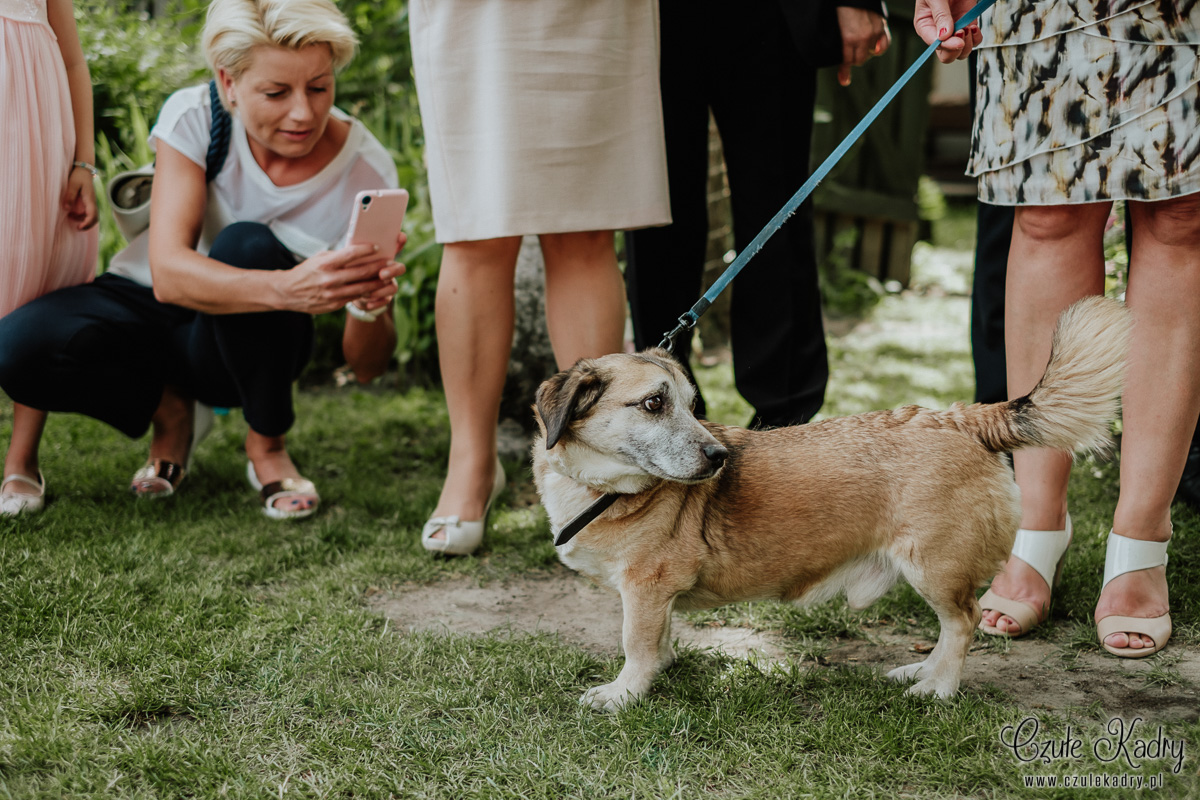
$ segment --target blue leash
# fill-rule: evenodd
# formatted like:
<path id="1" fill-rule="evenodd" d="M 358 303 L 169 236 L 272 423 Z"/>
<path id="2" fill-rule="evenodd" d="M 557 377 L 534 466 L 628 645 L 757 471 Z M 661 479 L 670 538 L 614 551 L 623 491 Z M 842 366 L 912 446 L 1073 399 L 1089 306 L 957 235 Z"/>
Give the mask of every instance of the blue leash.
<path id="1" fill-rule="evenodd" d="M 666 333 L 660 347 L 671 350 L 677 337 L 697 324 L 699 318 L 766 243 L 796 211 L 901 90 L 938 49 L 941 41 L 934 41 L 916 60 L 882 97 L 824 161 L 782 209 L 777 213 L 689 311 L 679 317 L 677 327 Z M 995 0 L 982 0 L 955 23 L 954 31 L 963 29 L 994 4 Z"/>
<path id="2" fill-rule="evenodd" d="M 789 201 L 768 223 L 713 284 L 692 308 L 678 318 L 679 323 L 672 331 L 665 333 L 660 347 L 671 350 L 678 336 L 696 325 L 700 317 L 746 265 L 795 212 L 900 91 L 941 45 L 941 41 L 934 41 L 916 60 L 831 153 Z M 616 501 L 618 494 L 611 493 L 602 496 L 557 533 L 554 542 L 555 547 L 565 544 Z M 996 0 L 981 0 L 955 23 L 953 30 L 962 30 L 994 4 Z"/>

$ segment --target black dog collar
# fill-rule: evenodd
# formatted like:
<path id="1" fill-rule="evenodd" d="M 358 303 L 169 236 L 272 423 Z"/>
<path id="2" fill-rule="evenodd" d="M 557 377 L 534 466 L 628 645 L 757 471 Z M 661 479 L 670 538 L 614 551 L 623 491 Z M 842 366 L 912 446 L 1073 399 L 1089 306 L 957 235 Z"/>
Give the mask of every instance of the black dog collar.
<path id="1" fill-rule="evenodd" d="M 555 547 L 561 546 L 567 543 L 585 527 L 611 506 L 619 498 L 619 494 L 611 493 L 602 496 L 586 509 L 569 522 L 556 534 L 554 542 Z"/>

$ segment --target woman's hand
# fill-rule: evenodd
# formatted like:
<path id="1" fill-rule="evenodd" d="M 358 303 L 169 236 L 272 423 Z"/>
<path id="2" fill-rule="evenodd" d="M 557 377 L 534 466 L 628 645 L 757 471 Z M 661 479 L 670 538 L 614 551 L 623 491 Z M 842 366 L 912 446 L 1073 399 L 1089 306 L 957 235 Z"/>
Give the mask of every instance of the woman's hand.
<path id="1" fill-rule="evenodd" d="M 953 31 L 954 21 L 969 11 L 975 5 L 974 0 L 916 0 L 914 15 L 914 29 L 928 45 L 939 39 L 943 42 L 936 53 L 940 62 L 946 63 L 967 58 L 973 48 L 981 44 L 982 36 L 977 21 L 972 23 L 964 30 Z"/>
<path id="2" fill-rule="evenodd" d="M 380 257 L 374 245 L 366 244 L 352 244 L 337 250 L 318 253 L 282 274 L 283 280 L 278 287 L 278 307 L 309 314 L 327 313 L 344 307 L 348 301 L 368 299 L 374 308 L 389 301 L 397 289 L 394 278 L 404 272 L 404 266 Z"/>
<path id="3" fill-rule="evenodd" d="M 370 312 L 383 307 L 391 301 L 396 292 L 395 280 L 407 270 L 404 264 L 393 261 L 386 264 L 379 274 L 380 279 L 386 281 L 391 284 L 390 288 L 386 286 L 374 292 L 365 294 L 353 300 L 356 306 L 363 311 Z M 397 253 L 402 251 L 407 241 L 406 233 L 400 233 L 397 239 Z"/>
<path id="4" fill-rule="evenodd" d="M 379 274 L 379 278 L 387 280 L 388 286 L 352 301 L 357 308 L 365 312 L 379 311 L 375 319 L 368 321 L 347 313 L 342 343 L 343 352 L 351 371 L 360 383 L 366 383 L 384 373 L 396 348 L 397 340 L 395 325 L 392 315 L 384 310 L 390 303 L 396 292 L 395 278 L 404 273 L 405 266 L 394 261 L 387 264 Z M 402 232 L 397 239 L 398 251 L 402 250 L 408 238 Z"/>
<path id="5" fill-rule="evenodd" d="M 91 172 L 79 167 L 74 167 L 69 174 L 68 181 L 61 201 L 68 218 L 75 222 L 75 228 L 80 231 L 88 230 L 98 222 L 98 215 L 94 181 Z"/>

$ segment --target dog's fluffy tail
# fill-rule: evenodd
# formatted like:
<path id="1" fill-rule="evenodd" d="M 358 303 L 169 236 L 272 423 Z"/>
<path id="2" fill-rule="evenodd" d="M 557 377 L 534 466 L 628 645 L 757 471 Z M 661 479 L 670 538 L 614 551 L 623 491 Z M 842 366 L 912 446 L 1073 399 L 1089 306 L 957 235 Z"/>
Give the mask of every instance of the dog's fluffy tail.
<path id="1" fill-rule="evenodd" d="M 975 434 L 986 447 L 998 452 L 1030 447 L 1046 447 L 1069 451 L 1105 451 L 1110 445 L 1109 424 L 1117 413 L 1132 322 L 1126 309 L 1118 302 L 1100 297 L 1089 297 L 1075 303 L 1060 315 L 1054 334 L 1051 353 L 1045 373 L 1031 393 L 1006 403 L 978 407 Z"/>

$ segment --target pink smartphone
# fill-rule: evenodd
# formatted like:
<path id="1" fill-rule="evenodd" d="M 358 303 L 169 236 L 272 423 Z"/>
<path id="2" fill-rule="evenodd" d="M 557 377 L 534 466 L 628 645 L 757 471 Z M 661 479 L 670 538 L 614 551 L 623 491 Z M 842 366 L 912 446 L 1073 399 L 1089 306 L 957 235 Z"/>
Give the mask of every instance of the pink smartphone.
<path id="1" fill-rule="evenodd" d="M 352 244 L 370 243 L 376 245 L 380 255 L 389 260 L 394 259 L 398 251 L 397 243 L 410 194 L 404 189 L 383 189 L 359 192 L 356 198 L 347 241 Z"/>

